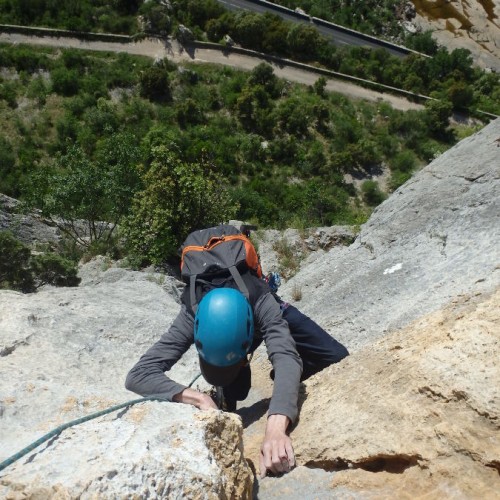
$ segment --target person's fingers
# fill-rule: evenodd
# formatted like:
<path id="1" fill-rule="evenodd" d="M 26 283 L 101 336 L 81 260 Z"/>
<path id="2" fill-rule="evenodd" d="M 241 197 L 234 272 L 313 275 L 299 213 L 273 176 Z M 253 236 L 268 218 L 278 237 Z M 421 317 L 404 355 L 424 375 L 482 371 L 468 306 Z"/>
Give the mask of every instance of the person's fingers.
<path id="1" fill-rule="evenodd" d="M 296 463 L 295 458 L 293 447 L 290 441 L 285 445 L 288 462 L 290 469 L 294 467 L 295 467 Z"/>
<path id="2" fill-rule="evenodd" d="M 288 445 L 288 441 L 284 441 L 286 442 L 280 442 L 279 445 L 279 457 L 281 469 L 281 472 L 289 472 L 291 468 L 290 459 L 290 458 L 287 445 Z"/>
<path id="3" fill-rule="evenodd" d="M 281 443 L 274 441 L 272 448 L 272 469 L 271 469 L 273 473 L 281 473 L 285 471 L 284 467 L 283 458 L 286 459 L 286 456 L 284 456 L 284 448 L 279 444 Z"/>
<path id="4" fill-rule="evenodd" d="M 265 477 L 267 472 L 267 470 L 264 464 L 264 461 L 262 451 L 259 456 L 259 478 L 261 479 Z"/>
<path id="5" fill-rule="evenodd" d="M 259 465 L 260 473 L 260 478 L 264 478 L 266 475 L 268 470 L 270 470 L 272 466 L 271 457 L 271 455 L 269 451 L 269 447 L 265 444 L 264 444 L 261 450 L 260 457 L 260 467 Z"/>
<path id="6" fill-rule="evenodd" d="M 264 442 L 261 449 L 260 462 L 260 478 L 266 477 L 267 471 L 269 471 L 274 474 L 280 474 L 288 472 L 295 466 L 295 457 L 293 448 L 290 440 L 288 438 L 283 440 L 273 440 Z"/>

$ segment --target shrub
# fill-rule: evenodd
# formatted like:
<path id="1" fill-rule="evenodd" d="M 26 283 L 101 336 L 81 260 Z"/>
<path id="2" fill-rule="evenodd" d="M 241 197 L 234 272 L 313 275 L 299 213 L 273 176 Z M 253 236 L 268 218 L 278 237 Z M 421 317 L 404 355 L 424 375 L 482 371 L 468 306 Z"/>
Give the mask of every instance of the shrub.
<path id="1" fill-rule="evenodd" d="M 140 88 L 141 96 L 145 97 L 153 101 L 163 102 L 171 100 L 171 93 L 169 77 L 167 69 L 158 64 L 144 70 L 140 77 Z"/>
<path id="2" fill-rule="evenodd" d="M 386 196 L 380 189 L 378 184 L 376 181 L 368 180 L 362 183 L 362 188 L 363 198 L 366 203 L 371 206 L 378 206 L 381 202 L 385 200 Z"/>
<path id="3" fill-rule="evenodd" d="M 408 150 L 405 150 L 400 152 L 390 160 L 390 166 L 391 170 L 396 170 L 407 173 L 412 172 L 415 168 L 417 164 L 417 159 L 414 153 Z"/>
<path id="4" fill-rule="evenodd" d="M 137 188 L 139 180 L 135 164 L 138 158 L 138 149 L 134 144 L 132 138 L 124 134 L 117 134 L 100 144 L 95 159 L 91 158 L 78 146 L 69 147 L 66 154 L 59 157 L 54 168 L 39 168 L 32 174 L 25 198 L 28 206 L 40 209 L 43 215 L 48 218 L 65 234 L 86 248 L 98 240 L 109 241 L 116 226 L 129 209 L 131 199 Z"/>
<path id="5" fill-rule="evenodd" d="M 30 266 L 35 278 L 37 287 L 47 284 L 63 287 L 77 286 L 81 281 L 77 274 L 78 271 L 74 263 L 57 255 L 52 253 L 36 255 L 31 258 Z"/>
<path id="6" fill-rule="evenodd" d="M 0 234 L 0 289 L 11 289 L 21 291 L 26 293 L 34 290 L 34 281 L 31 271 L 29 267 L 30 251 L 27 247 L 17 240 L 14 237 L 9 231 L 2 231 Z"/>
<path id="7" fill-rule="evenodd" d="M 73 69 L 69 70 L 64 67 L 55 68 L 51 73 L 52 87 L 55 92 L 64 96 L 71 96 L 77 94 L 79 89 L 79 85 L 80 77 L 77 71 Z"/>
<path id="8" fill-rule="evenodd" d="M 288 241 L 284 237 L 274 243 L 272 249 L 277 253 L 279 264 L 279 272 L 285 279 L 289 279 L 297 273 L 300 267 L 300 260 L 293 248 Z"/>
<path id="9" fill-rule="evenodd" d="M 236 207 L 224 185 L 223 179 L 216 171 L 213 164 L 204 159 L 197 163 L 187 163 L 182 161 L 164 146 L 153 147 L 151 167 L 143 176 L 144 189 L 136 194 L 133 203 L 131 215 L 125 219 L 124 234 L 133 252 L 144 257 L 145 261 L 159 264 L 176 255 L 179 246 L 191 230 L 220 223 L 234 217 Z"/>
<path id="10" fill-rule="evenodd" d="M 34 292 L 39 287 L 45 284 L 50 284 L 56 286 L 77 286 L 81 280 L 77 277 L 77 269 L 75 263 L 52 253 L 32 255 L 29 248 L 19 241 L 9 231 L 1 231 L 0 236 L 0 289 L 11 289 L 20 291 L 24 293 Z"/>

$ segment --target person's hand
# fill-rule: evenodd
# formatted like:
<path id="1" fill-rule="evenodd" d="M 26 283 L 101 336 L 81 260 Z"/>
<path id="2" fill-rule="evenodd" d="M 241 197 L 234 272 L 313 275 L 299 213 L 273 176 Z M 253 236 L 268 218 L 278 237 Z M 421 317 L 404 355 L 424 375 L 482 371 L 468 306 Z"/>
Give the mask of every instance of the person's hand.
<path id="1" fill-rule="evenodd" d="M 284 415 L 275 414 L 268 417 L 264 440 L 261 447 L 260 462 L 260 478 L 266 477 L 267 471 L 277 474 L 289 472 L 295 465 L 295 458 L 291 438 L 285 433 L 290 421 L 289 418 Z"/>
<path id="2" fill-rule="evenodd" d="M 186 404 L 190 404 L 196 407 L 201 410 L 218 409 L 217 405 L 209 395 L 189 388 L 186 388 L 181 392 L 173 396 L 174 401 Z"/>

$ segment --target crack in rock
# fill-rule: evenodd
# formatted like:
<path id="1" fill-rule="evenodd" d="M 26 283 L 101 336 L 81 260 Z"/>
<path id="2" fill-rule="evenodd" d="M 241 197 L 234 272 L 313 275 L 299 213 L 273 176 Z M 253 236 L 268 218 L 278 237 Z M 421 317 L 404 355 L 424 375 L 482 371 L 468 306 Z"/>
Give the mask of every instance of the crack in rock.
<path id="1" fill-rule="evenodd" d="M 417 455 L 397 454 L 393 455 L 383 454 L 371 456 L 357 461 L 352 461 L 348 459 L 339 457 L 334 460 L 329 460 L 317 461 L 313 460 L 306 463 L 305 466 L 311 468 L 319 468 L 329 472 L 336 472 L 346 470 L 352 470 L 359 469 L 374 473 L 385 472 L 396 474 L 400 474 L 411 467 L 418 466 L 422 467 L 419 462 L 423 460 L 421 455 Z"/>
<path id="2" fill-rule="evenodd" d="M 441 393 L 432 389 L 428 386 L 418 387 L 418 392 L 423 395 L 428 397 L 434 401 L 440 401 L 446 403 L 457 403 L 463 401 L 467 407 L 481 417 L 487 420 L 492 424 L 496 425 L 498 420 L 498 416 L 490 414 L 486 411 L 482 411 L 472 405 L 469 400 L 469 396 L 466 392 L 458 390 L 453 390 L 451 396 L 448 397 Z"/>
<path id="3" fill-rule="evenodd" d="M 475 176 L 458 176 L 470 182 L 474 182 L 480 179 L 486 175 L 486 172 Z"/>
<path id="4" fill-rule="evenodd" d="M 495 469 L 498 473 L 500 476 L 500 461 L 494 460 L 494 461 L 486 463 L 485 462 L 485 466 Z"/>
<path id="5" fill-rule="evenodd" d="M 24 341 L 15 342 L 13 345 L 4 347 L 0 352 L 0 357 L 5 357 L 11 354 L 20 346 L 24 345 L 28 345 L 28 342 L 24 340 Z"/>

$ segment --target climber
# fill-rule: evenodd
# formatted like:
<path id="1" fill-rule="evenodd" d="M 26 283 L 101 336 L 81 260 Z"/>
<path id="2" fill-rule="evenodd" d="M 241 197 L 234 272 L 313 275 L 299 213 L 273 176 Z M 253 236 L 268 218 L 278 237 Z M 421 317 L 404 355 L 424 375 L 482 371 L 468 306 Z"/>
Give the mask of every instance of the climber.
<path id="1" fill-rule="evenodd" d="M 274 474 L 286 473 L 296 464 L 292 443 L 287 431 L 298 415 L 297 405 L 300 381 L 304 380 L 332 363 L 339 361 L 348 355 L 347 349 L 331 337 L 314 322 L 291 305 L 284 302 L 271 290 L 269 284 L 250 269 L 240 267 L 241 271 L 213 275 L 210 280 L 200 279 L 196 274 L 183 291 L 181 310 L 169 329 L 140 359 L 127 376 L 126 385 L 128 389 L 144 396 L 157 395 L 172 401 L 193 405 L 202 410 L 219 408 L 211 396 L 175 382 L 165 375 L 194 342 L 197 349 L 201 372 L 209 384 L 223 388 L 225 410 L 236 411 L 236 402 L 246 399 L 250 389 L 251 377 L 248 357 L 264 341 L 273 368 L 272 375 L 274 385 L 260 458 L 260 474 L 263 478 L 268 471 Z M 225 234 L 217 242 L 217 263 L 219 268 L 224 259 L 222 242 L 240 244 L 240 239 L 234 234 L 233 240 Z M 186 244 L 184 248 L 190 250 L 198 248 L 203 250 L 200 254 L 207 258 L 207 245 Z M 208 228 L 208 235 L 201 234 L 208 241 L 213 242 L 219 228 Z M 183 266 L 190 267 L 189 256 L 183 254 Z M 225 233 L 232 233 L 231 226 L 223 226 Z M 231 250 L 226 255 L 235 255 Z"/>

